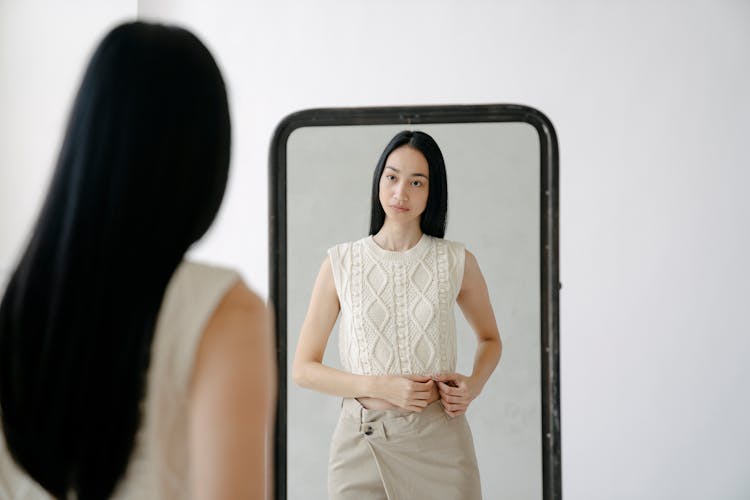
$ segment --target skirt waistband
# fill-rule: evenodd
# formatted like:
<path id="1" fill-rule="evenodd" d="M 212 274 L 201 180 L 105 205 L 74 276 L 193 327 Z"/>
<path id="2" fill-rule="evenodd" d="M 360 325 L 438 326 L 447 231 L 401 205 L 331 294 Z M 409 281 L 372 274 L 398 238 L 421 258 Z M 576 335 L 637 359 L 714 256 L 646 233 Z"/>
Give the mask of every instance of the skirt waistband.
<path id="1" fill-rule="evenodd" d="M 366 423 L 414 415 L 421 420 L 433 418 L 444 415 L 442 404 L 440 399 L 431 403 L 420 412 L 400 408 L 388 409 L 367 409 L 355 398 L 342 398 L 342 415 L 348 418 L 357 419 L 362 423 Z"/>

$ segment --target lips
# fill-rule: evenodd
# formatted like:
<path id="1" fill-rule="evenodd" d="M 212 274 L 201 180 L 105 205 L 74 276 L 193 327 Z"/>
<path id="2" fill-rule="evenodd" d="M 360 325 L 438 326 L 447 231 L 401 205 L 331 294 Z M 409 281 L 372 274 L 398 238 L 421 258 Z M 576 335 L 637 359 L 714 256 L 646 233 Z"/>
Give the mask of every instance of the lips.
<path id="1" fill-rule="evenodd" d="M 409 211 L 409 208 L 405 207 L 391 205 L 390 207 L 395 210 L 401 212 Z"/>

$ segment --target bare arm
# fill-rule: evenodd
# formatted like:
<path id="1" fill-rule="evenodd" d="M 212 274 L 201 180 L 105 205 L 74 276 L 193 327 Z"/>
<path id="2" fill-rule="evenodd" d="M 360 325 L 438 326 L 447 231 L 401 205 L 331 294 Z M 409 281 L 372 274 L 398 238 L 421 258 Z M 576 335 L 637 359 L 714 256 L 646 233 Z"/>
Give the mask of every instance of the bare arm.
<path id="1" fill-rule="evenodd" d="M 335 286 L 330 260 L 326 257 L 322 264 L 314 286 L 307 314 L 302 326 L 293 364 L 293 381 L 300 386 L 328 394 L 344 397 L 372 397 L 384 399 L 398 406 L 416 411 L 423 409 L 426 405 L 433 387 L 433 382 L 430 377 L 372 376 L 356 375 L 324 365 L 322 362 L 329 336 L 339 314 L 340 306 Z"/>
<path id="2" fill-rule="evenodd" d="M 270 444 L 274 419 L 276 395 L 276 375 L 274 343 L 269 312 L 261 299 L 239 281 L 227 292 L 206 326 L 197 352 L 190 393 L 189 414 L 189 439 L 190 481 L 193 498 L 230 500 L 271 498 L 272 482 Z"/>
<path id="3" fill-rule="evenodd" d="M 473 370 L 471 378 L 478 382 L 481 391 L 500 360 L 502 349 L 502 345 L 493 309 L 489 297 L 487 286 L 476 259 L 472 253 L 467 250 L 466 255 L 464 277 L 461 289 L 457 298 L 457 302 L 468 322 L 476 334 L 478 343 Z"/>
<path id="4" fill-rule="evenodd" d="M 458 374 L 448 374 L 437 377 L 442 401 L 446 411 L 451 417 L 465 412 L 470 402 L 480 394 L 499 361 L 502 353 L 502 344 L 490 300 L 486 283 L 474 255 L 467 250 L 466 254 L 464 275 L 457 301 L 465 317 L 477 336 L 477 347 L 472 374 L 468 377 Z"/>

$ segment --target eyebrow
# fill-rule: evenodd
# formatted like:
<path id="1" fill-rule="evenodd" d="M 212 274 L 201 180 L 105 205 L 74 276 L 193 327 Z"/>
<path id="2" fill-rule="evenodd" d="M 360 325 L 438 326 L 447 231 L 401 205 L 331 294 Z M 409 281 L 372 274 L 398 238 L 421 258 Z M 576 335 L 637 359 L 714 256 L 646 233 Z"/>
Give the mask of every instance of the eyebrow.
<path id="1" fill-rule="evenodd" d="M 416 173 L 412 174 L 412 177 L 424 177 L 422 178 L 428 179 L 428 176 L 421 173 Z M 393 170 L 398 173 L 400 173 L 400 171 L 394 167 L 388 165 L 384 168 L 388 168 Z"/>

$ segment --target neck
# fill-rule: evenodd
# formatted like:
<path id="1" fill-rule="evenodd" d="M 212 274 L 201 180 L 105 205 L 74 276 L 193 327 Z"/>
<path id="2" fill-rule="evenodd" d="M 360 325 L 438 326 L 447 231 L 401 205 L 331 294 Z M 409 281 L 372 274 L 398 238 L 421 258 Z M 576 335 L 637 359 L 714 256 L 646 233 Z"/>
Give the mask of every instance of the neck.
<path id="1" fill-rule="evenodd" d="M 402 224 L 390 223 L 387 218 L 382 228 L 373 237 L 374 241 L 382 248 L 387 250 L 398 251 L 408 250 L 416 245 L 419 241 L 423 233 L 418 222 L 409 224 Z"/>

